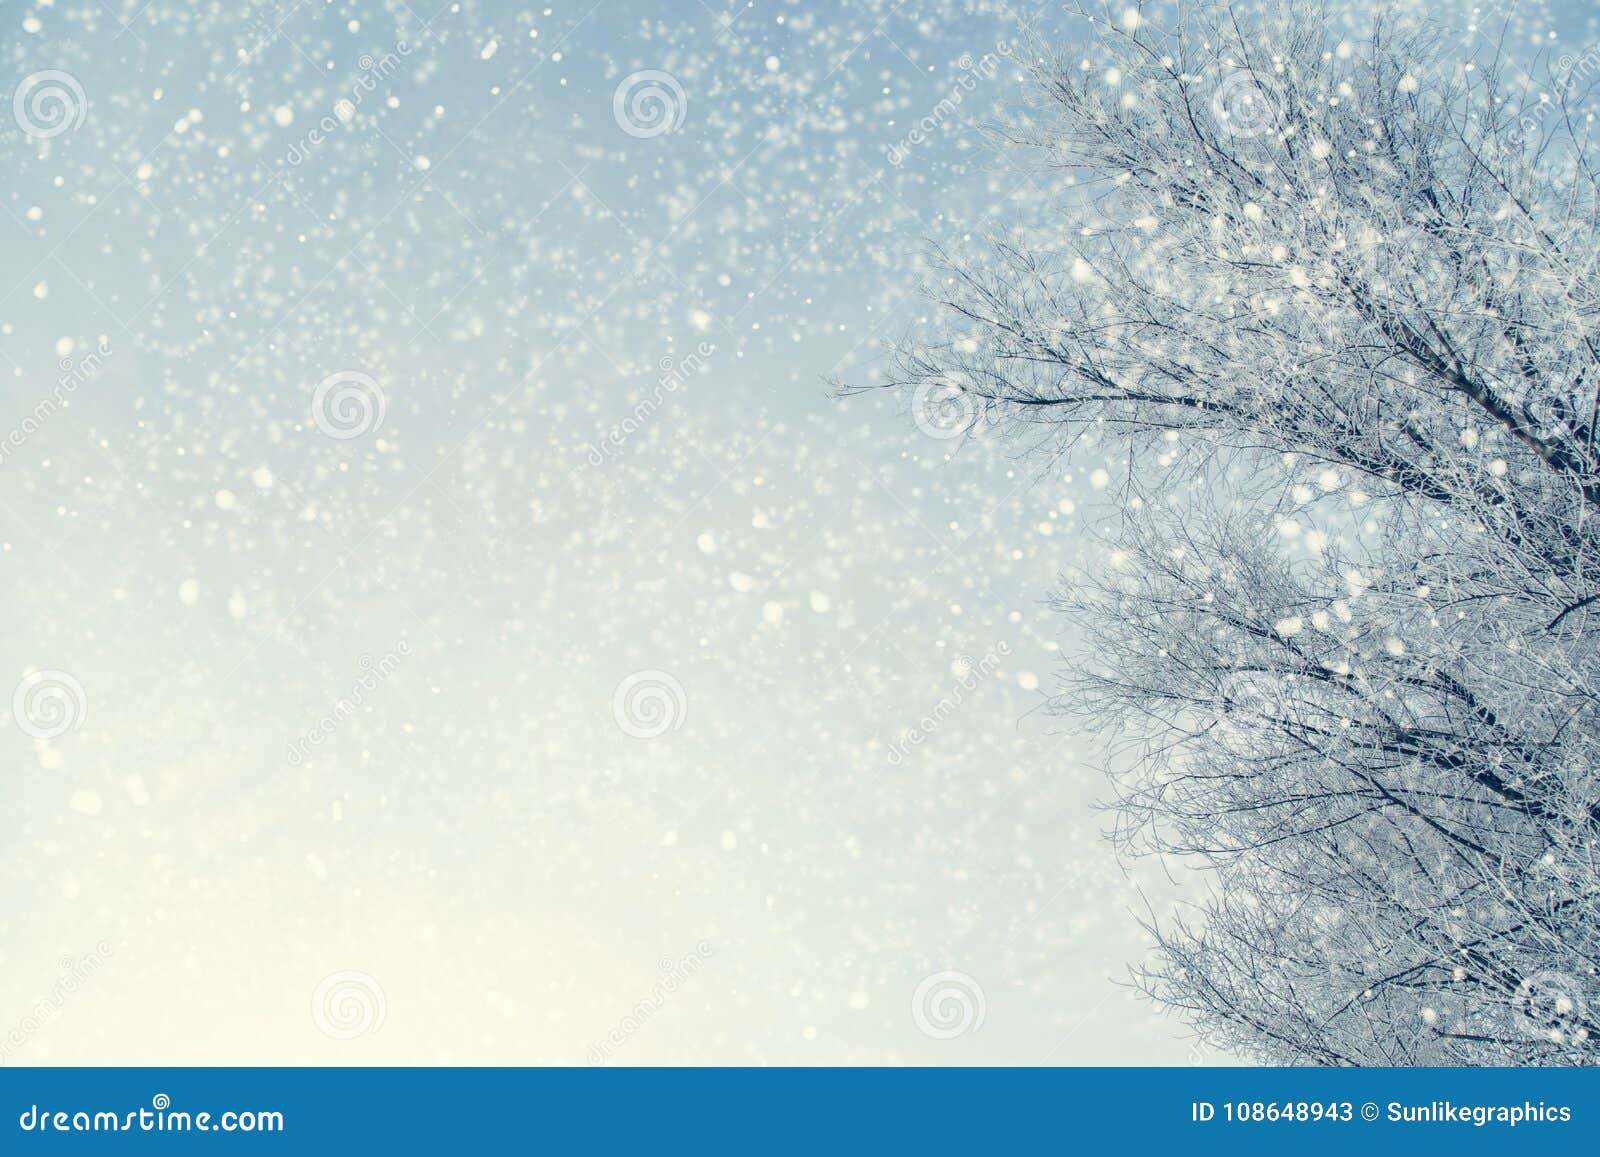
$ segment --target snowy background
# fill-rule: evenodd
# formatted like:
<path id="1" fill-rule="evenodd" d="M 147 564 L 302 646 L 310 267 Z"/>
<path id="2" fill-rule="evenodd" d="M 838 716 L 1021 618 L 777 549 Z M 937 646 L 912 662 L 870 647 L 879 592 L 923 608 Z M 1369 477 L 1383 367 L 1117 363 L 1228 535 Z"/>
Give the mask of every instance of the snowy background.
<path id="1" fill-rule="evenodd" d="M 0 28 L 8 104 L 0 138 L 0 713 L 5 864 L 0 908 L 0 1058 L 6 1063 L 1197 1063 L 1215 1060 L 1118 983 L 1145 950 L 1136 915 L 1184 889 L 1150 864 L 1129 875 L 1103 843 L 1097 744 L 1043 707 L 1073 644 L 1043 601 L 1115 491 L 1092 447 L 1066 461 L 912 419 L 903 397 L 835 398 L 826 378 L 870 385 L 884 346 L 924 318 L 915 290 L 926 240 L 958 247 L 1037 209 L 1050 191 L 985 151 L 972 127 L 1015 99 L 1020 18 L 1062 45 L 1084 30 L 1058 3 L 503 2 L 4 0 Z M 1594 42 L 1580 1 L 1548 21 L 1512 5 L 1531 41 Z M 1471 9 L 1446 6 L 1468 42 Z"/>

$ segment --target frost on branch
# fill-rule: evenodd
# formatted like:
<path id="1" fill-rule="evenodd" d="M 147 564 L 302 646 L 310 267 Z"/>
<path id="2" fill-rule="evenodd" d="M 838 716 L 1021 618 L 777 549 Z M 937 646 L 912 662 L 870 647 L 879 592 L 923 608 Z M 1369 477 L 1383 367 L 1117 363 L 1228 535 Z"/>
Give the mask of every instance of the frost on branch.
<path id="1" fill-rule="evenodd" d="M 1064 190 L 1042 222 L 997 241 L 975 260 L 947 256 L 930 290 L 944 310 L 940 336 L 902 351 L 896 385 L 962 391 L 985 421 L 1072 441 L 1120 439 L 1131 458 L 1128 500 L 1102 569 L 1071 576 L 1061 602 L 1086 633 L 1091 664 L 1061 702 L 1106 724 L 1123 746 L 1116 763 L 1118 837 L 1130 852 L 1185 856 L 1214 869 L 1212 897 L 1196 911 L 1152 922 L 1160 952 L 1139 981 L 1222 1045 L 1285 1064 L 1594 1064 L 1600 1027 L 1600 616 L 1600 447 L 1600 247 L 1589 95 L 1577 78 L 1552 71 L 1542 91 L 1514 93 L 1494 62 L 1452 58 L 1434 37 L 1378 19 L 1360 33 L 1332 30 L 1320 8 L 1290 3 L 1253 17 L 1221 7 L 1197 10 L 1169 29 L 1136 20 L 1100 26 L 1090 59 L 1038 59 L 1031 104 L 1003 132 L 1018 162 Z"/>

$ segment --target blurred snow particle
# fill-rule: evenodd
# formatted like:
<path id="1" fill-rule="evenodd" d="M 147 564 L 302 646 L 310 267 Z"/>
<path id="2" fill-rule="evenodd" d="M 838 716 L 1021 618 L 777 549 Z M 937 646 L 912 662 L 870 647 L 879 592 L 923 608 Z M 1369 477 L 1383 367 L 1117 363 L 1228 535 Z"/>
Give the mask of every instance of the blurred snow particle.
<path id="1" fill-rule="evenodd" d="M 70 796 L 69 805 L 72 810 L 87 815 L 97 815 L 102 811 L 103 803 L 100 793 L 87 789 L 77 789 Z"/>

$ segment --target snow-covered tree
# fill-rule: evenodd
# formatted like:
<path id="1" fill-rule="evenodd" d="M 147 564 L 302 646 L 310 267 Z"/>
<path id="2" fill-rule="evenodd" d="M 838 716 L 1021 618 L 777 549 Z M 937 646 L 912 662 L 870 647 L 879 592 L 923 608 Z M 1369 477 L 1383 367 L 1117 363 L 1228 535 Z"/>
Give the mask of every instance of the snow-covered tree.
<path id="1" fill-rule="evenodd" d="M 1258 13 L 1203 7 L 1164 27 L 1115 10 L 1098 19 L 1091 60 L 1037 57 L 1030 104 L 1003 131 L 1016 159 L 1064 189 L 1045 224 L 996 241 L 977 258 L 944 257 L 932 286 L 946 326 L 902 352 L 895 381 L 925 405 L 950 403 L 1016 431 L 1126 454 L 1123 513 L 1109 530 L 1105 566 L 1069 576 L 1061 603 L 1083 628 L 1086 659 L 1061 701 L 1112 727 L 1119 840 L 1131 852 L 1187 858 L 1211 869 L 1210 898 L 1191 912 L 1151 920 L 1159 951 L 1138 980 L 1222 1047 L 1283 1064 L 1535 1064 L 1600 1062 L 1600 275 L 1599 203 L 1585 58 L 1521 62 L 1544 82 L 1380 17 L 1359 32 L 1334 29 L 1322 9 L 1296 2 Z"/>

